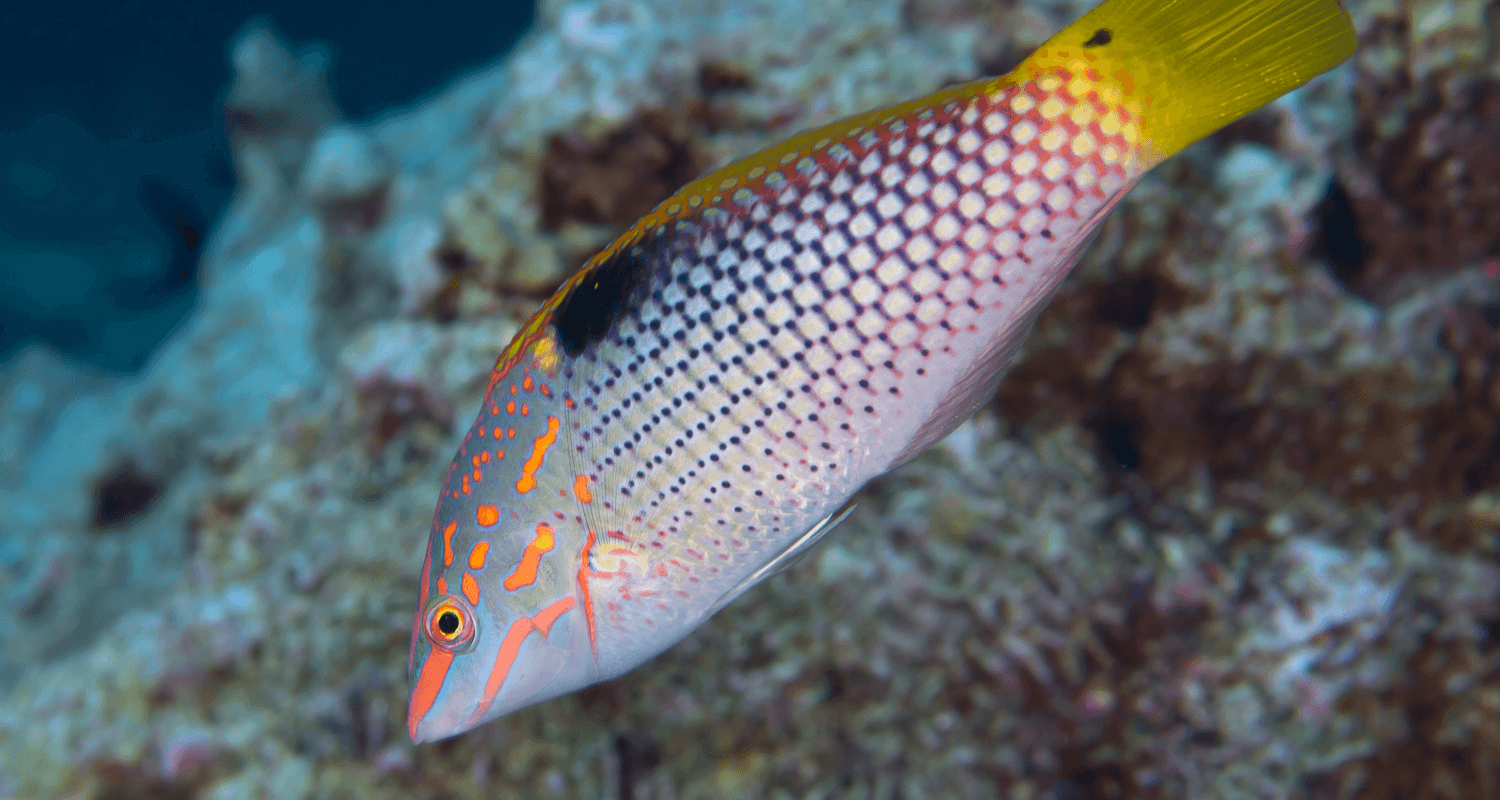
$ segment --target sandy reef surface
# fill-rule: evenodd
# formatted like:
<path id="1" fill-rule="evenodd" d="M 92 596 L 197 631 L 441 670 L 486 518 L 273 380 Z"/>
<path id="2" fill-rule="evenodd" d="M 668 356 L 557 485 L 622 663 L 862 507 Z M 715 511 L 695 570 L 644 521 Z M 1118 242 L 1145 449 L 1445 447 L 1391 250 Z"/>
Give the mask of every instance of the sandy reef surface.
<path id="1" fill-rule="evenodd" d="M 689 178 L 799 129 L 1007 67 L 1092 3 L 1074 0 L 542 1 L 536 29 L 505 59 L 411 107 L 370 122 L 343 121 L 318 59 L 258 27 L 232 42 L 228 116 L 240 186 L 206 250 L 200 308 L 137 378 L 110 381 L 34 348 L 11 360 L 0 380 L 0 798 L 530 798 L 535 797 L 1500 798 L 1500 227 L 1500 4 L 1478 0 L 1348 0 L 1364 47 L 1345 65 L 1160 166 L 1122 204 L 1024 347 L 994 403 L 921 459 L 867 487 L 854 517 L 798 565 L 749 593 L 671 651 L 622 679 L 527 710 L 454 740 L 413 749 L 404 735 L 407 639 L 428 522 L 444 467 L 476 408 L 494 356 L 544 295 L 613 234 Z"/>

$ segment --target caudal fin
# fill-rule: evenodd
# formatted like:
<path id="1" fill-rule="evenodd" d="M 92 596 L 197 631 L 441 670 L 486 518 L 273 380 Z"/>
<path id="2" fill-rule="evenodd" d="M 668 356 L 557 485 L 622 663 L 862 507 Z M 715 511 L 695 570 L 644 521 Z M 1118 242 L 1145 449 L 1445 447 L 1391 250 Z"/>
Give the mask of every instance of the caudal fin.
<path id="1" fill-rule="evenodd" d="M 1032 78 L 1061 67 L 1075 75 L 1092 68 L 1108 83 L 1119 87 L 1120 98 L 1102 98 L 1117 101 L 1138 115 L 1143 146 L 1162 159 L 1344 61 L 1356 50 L 1356 35 L 1349 18 L 1335 0 L 1109 0 L 1058 33 L 1016 69 Z"/>

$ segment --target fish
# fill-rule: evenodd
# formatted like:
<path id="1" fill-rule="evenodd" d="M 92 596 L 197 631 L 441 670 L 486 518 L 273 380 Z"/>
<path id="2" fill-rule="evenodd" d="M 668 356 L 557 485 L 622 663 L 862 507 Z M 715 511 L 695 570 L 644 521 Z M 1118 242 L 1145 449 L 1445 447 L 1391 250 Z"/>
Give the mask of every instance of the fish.
<path id="1" fill-rule="evenodd" d="M 431 524 L 409 654 L 408 734 L 416 744 L 453 736 L 505 714 L 624 674 L 666 650 L 740 595 L 812 547 L 841 521 L 858 489 L 946 436 L 992 396 L 1009 357 L 1116 203 L 1152 167 L 1197 140 L 1345 61 L 1357 47 L 1352 23 L 1334 0 L 1104 0 L 1001 77 L 984 78 L 807 131 L 687 184 L 592 258 L 541 306 L 497 357 L 479 412 L 450 466 Z"/>

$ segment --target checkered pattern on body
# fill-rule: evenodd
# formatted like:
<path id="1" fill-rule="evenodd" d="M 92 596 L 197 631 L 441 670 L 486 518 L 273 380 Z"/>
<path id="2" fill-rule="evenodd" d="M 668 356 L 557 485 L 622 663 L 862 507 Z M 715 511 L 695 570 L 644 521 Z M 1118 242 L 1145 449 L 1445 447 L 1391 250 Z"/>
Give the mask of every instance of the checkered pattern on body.
<path id="1" fill-rule="evenodd" d="M 564 368 L 566 396 L 577 400 L 571 456 L 578 471 L 599 481 L 590 524 L 614 540 L 693 574 L 693 581 L 664 583 L 680 593 L 722 591 L 839 505 L 850 492 L 890 466 L 940 407 L 956 391 L 974 391 L 976 374 L 993 374 L 1005 343 L 1017 337 L 1075 259 L 1097 219 L 1140 173 L 1129 115 L 1099 100 L 1094 88 L 1065 74 L 879 120 L 784 154 L 778 165 L 724 180 L 717 192 L 668 201 L 664 221 L 616 256 L 636 258 L 650 274 L 612 330 Z M 612 609 L 624 623 L 628 603 Z"/>

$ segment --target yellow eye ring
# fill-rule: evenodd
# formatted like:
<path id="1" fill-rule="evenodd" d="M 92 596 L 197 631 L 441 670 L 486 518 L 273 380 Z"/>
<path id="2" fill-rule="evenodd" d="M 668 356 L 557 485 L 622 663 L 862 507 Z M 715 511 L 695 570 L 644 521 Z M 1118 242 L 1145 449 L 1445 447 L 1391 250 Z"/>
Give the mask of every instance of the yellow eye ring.
<path id="1" fill-rule="evenodd" d="M 472 642 L 475 631 L 475 621 L 474 612 L 462 600 L 449 596 L 439 596 L 430 604 L 425 616 L 425 630 L 428 640 L 436 647 L 452 652 L 458 652 L 466 649 Z"/>

